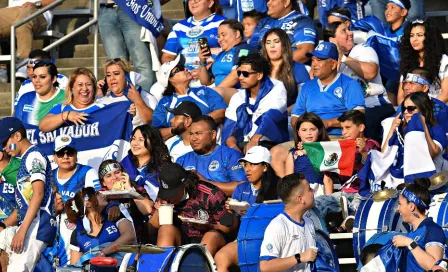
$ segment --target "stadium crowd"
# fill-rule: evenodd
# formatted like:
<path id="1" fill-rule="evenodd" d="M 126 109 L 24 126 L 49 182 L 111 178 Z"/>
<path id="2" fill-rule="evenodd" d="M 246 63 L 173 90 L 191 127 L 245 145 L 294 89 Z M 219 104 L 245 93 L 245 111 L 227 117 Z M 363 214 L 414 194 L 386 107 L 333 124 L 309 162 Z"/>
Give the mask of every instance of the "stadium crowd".
<path id="1" fill-rule="evenodd" d="M 247 254 L 259 254 L 259 271 L 319 271 L 315 224 L 305 214 L 311 210 L 324 220 L 330 233 L 352 232 L 359 207 L 381 192 L 396 190 L 397 210 L 403 221 L 411 226 L 408 232 L 394 236 L 389 247 L 371 243 L 360 252 L 363 271 L 380 271 L 377 256 L 401 250 L 400 262 L 394 267 L 396 271 L 446 271 L 445 255 L 446 239 L 441 225 L 427 214 L 434 195 L 448 192 L 448 185 L 434 189 L 432 177 L 448 169 L 447 139 L 448 123 L 448 57 L 445 53 L 442 35 L 432 19 L 423 17 L 423 0 L 371 0 L 373 16 L 364 16 L 365 1 L 335 1 L 325 6 L 318 4 L 319 24 L 310 17 L 306 1 L 284 0 L 189 0 L 185 2 L 186 18 L 172 25 L 167 23 L 159 37 L 149 34 L 150 45 L 140 39 L 141 25 L 132 18 L 120 0 L 101 0 L 98 27 L 108 58 L 103 66 L 105 79 L 98 79 L 88 68 L 78 67 L 68 78 L 58 73 L 57 65 L 45 51 L 31 48 L 32 35 L 51 24 L 51 15 L 36 19 L 17 29 L 19 58 L 27 58 L 27 79 L 21 84 L 12 116 L 0 119 L 0 266 L 3 271 L 46 271 L 60 267 L 83 267 L 86 255 L 114 257 L 121 265 L 124 255 L 117 247 L 125 245 L 150 244 L 165 247 L 201 243 L 213 257 L 218 271 L 226 271 L 238 265 L 238 229 L 250 206 L 266 202 L 284 202 L 284 210 L 272 217 L 258 251 Z M 0 35 L 6 36 L 14 17 L 22 18 L 54 1 L 15 1 L 7 8 L 0 9 Z M 323 37 L 319 36 L 318 25 L 322 25 Z"/>

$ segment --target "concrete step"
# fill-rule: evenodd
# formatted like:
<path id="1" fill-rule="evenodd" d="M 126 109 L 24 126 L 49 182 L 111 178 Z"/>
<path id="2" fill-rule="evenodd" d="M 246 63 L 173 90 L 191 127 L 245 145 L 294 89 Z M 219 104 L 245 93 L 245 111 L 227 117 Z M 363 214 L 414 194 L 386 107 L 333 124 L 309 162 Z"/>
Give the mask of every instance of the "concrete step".
<path id="1" fill-rule="evenodd" d="M 75 50 L 73 58 L 86 58 L 93 57 L 93 50 L 94 52 L 93 46 L 95 45 L 91 44 L 80 44 L 75 46 Z M 102 44 L 101 43 L 98 47 L 98 56 L 101 57 L 107 57 L 107 55 Z"/>
<path id="2" fill-rule="evenodd" d="M 0 108 L 2 107 L 6 107 L 10 108 L 11 104 L 11 96 L 10 92 L 0 92 Z"/>
<path id="3" fill-rule="evenodd" d="M 0 118 L 2 118 L 7 116 L 11 116 L 11 108 L 9 107 L 0 107 Z"/>
<path id="4" fill-rule="evenodd" d="M 80 9 L 89 8 L 90 6 L 90 0 L 80 0 L 74 1 L 70 0 L 66 0 L 59 6 L 55 9 L 62 10 Z"/>
<path id="5" fill-rule="evenodd" d="M 11 88 L 11 84 L 9 83 L 0 83 L 0 94 L 4 93 L 7 92 L 5 93 L 10 93 Z M 16 91 L 18 91 L 20 87 L 21 83 L 18 81 L 16 81 Z"/>
<path id="6" fill-rule="evenodd" d="M 76 68 L 80 67 L 93 66 L 93 58 L 91 57 L 85 58 L 65 58 L 57 59 L 56 62 L 58 69 L 65 68 Z M 98 60 L 99 66 L 103 65 L 107 59 L 107 57 L 100 57 Z M 93 51 L 92 54 L 93 56 Z"/>

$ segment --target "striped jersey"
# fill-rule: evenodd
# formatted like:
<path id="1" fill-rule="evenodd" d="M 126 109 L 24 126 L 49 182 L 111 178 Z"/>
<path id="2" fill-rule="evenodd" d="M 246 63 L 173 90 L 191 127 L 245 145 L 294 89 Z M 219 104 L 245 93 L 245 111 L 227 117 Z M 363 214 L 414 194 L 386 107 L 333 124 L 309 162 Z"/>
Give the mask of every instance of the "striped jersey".
<path id="1" fill-rule="evenodd" d="M 163 52 L 173 55 L 181 54 L 186 58 L 185 65 L 189 71 L 199 67 L 198 46 L 198 39 L 202 37 L 206 37 L 210 48 L 219 47 L 218 38 L 218 28 L 220 23 L 226 19 L 225 17 L 215 14 L 211 14 L 211 15 L 199 21 L 197 21 L 192 17 L 185 19 L 174 25 L 167 39 Z"/>

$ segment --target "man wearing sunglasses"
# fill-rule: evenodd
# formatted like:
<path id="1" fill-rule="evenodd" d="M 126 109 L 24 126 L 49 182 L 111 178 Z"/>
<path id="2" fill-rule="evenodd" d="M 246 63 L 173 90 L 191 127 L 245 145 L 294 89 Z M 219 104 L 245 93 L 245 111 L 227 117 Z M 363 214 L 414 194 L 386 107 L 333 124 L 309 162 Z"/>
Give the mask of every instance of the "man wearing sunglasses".
<path id="1" fill-rule="evenodd" d="M 26 136 L 26 131 L 21 121 L 14 117 L 6 117 L 0 120 L 0 142 L 3 146 L 3 150 L 13 157 L 21 157 L 22 160 L 20 164 L 17 176 L 17 183 L 15 189 L 15 194 L 18 211 L 18 228 L 10 244 L 12 252 L 9 260 L 8 271 L 32 271 L 39 259 L 41 252 L 45 249 L 47 245 L 53 243 L 56 235 L 56 225 L 54 209 L 54 194 L 52 193 L 51 184 L 52 176 L 51 165 L 45 153 L 39 148 L 31 144 Z"/>
<path id="2" fill-rule="evenodd" d="M 62 197 L 64 203 L 69 199 L 74 197 L 77 192 L 82 189 L 88 187 L 92 187 L 96 190 L 102 189 L 98 176 L 97 171 L 89 166 L 84 165 L 77 163 L 77 151 L 71 137 L 67 135 L 60 135 L 55 139 L 54 154 L 54 159 L 58 166 L 53 172 L 53 176 L 54 182 L 58 189 L 58 192 Z"/>
<path id="3" fill-rule="evenodd" d="M 190 144 L 190 128 L 194 118 L 198 116 L 202 115 L 200 108 L 194 103 L 190 101 L 182 101 L 175 109 L 169 108 L 166 109 L 175 116 L 170 120 L 171 126 L 171 133 L 176 136 L 169 138 L 165 143 L 167 145 L 172 161 L 176 162 L 177 158 L 193 150 Z"/>
<path id="4" fill-rule="evenodd" d="M 16 104 L 22 95 L 35 90 L 34 86 L 31 80 L 31 76 L 33 73 L 33 69 L 36 64 L 37 63 L 44 60 L 51 62 L 51 58 L 48 52 L 44 51 L 40 49 L 37 49 L 30 52 L 28 56 L 28 60 L 25 66 L 19 69 L 16 73 L 16 77 L 21 77 L 25 79 L 22 83 L 18 92 L 16 96 L 15 103 Z M 68 79 L 65 75 L 58 73 L 57 80 L 61 89 L 65 90 L 68 83 Z"/>

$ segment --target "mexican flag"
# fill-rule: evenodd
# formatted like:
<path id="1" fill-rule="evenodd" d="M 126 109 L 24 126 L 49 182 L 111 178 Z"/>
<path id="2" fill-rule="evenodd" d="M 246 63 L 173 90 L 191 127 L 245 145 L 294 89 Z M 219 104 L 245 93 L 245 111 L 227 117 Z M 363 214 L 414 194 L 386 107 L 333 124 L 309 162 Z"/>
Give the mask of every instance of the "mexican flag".
<path id="1" fill-rule="evenodd" d="M 355 158 L 356 146 L 355 140 L 341 140 L 337 141 L 331 141 L 307 143 L 303 143 L 303 146 L 307 153 L 307 155 L 316 172 L 336 172 L 343 176 L 352 176 Z"/>

